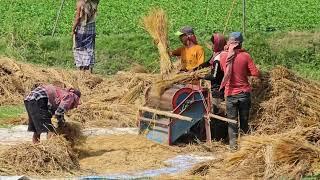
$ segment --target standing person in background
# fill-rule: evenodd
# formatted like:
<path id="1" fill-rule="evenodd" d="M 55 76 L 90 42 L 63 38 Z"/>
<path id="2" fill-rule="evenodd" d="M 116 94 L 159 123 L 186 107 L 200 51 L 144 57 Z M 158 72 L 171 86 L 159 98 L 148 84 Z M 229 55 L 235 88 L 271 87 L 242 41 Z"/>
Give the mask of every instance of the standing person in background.
<path id="1" fill-rule="evenodd" d="M 58 126 L 60 127 L 64 126 L 65 121 L 64 117 L 64 113 L 69 110 L 76 108 L 80 103 L 81 92 L 79 90 L 71 88 L 67 89 L 63 89 L 59 87 L 50 84 L 48 85 L 41 85 L 37 87 L 33 90 L 25 97 L 24 102 L 28 114 L 29 122 L 28 127 L 28 131 L 34 132 L 32 139 L 33 143 L 39 143 L 41 133 L 47 133 L 47 138 L 50 138 L 54 133 L 54 127 L 51 121 L 52 116 L 55 115 L 58 121 Z"/>
<path id="2" fill-rule="evenodd" d="M 170 52 L 170 56 L 179 56 L 181 59 L 181 67 L 180 71 L 191 71 L 195 68 L 197 67 L 204 62 L 205 57 L 203 48 L 199 45 L 198 44 L 197 40 L 192 27 L 186 26 L 179 31 L 175 33 L 179 37 L 181 42 L 182 42 L 183 46 L 175 50 Z"/>
<path id="3" fill-rule="evenodd" d="M 96 26 L 96 21 L 97 7 L 99 3 L 99 0 L 78 0 L 76 7 L 76 13 L 75 18 L 72 29 L 72 35 L 74 39 L 74 48 L 73 46 L 75 63 L 76 67 L 83 71 L 90 70 L 91 74 L 93 72 L 93 68 L 95 61 L 95 48 Z"/>
<path id="4" fill-rule="evenodd" d="M 248 133 L 249 129 L 248 123 L 249 119 L 249 115 L 251 104 L 251 93 L 252 89 L 248 81 L 248 76 L 259 77 L 259 71 L 256 67 L 251 57 L 242 47 L 243 37 L 240 32 L 234 32 L 230 34 L 229 39 L 225 48 L 225 51 L 221 53 L 221 57 L 220 62 L 222 69 L 224 72 L 224 77 L 221 83 L 220 89 L 225 88 L 227 115 L 228 118 L 236 120 L 240 124 L 240 128 L 244 133 Z M 238 124 L 229 123 L 228 127 L 229 141 L 230 146 L 231 150 L 236 150 L 238 147 L 237 139 L 238 135 Z"/>

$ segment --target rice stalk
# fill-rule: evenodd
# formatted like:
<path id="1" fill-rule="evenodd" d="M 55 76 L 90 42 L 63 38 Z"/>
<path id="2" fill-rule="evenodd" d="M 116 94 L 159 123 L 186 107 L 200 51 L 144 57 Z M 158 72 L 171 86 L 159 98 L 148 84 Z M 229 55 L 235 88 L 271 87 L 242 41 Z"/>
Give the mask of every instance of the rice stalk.
<path id="1" fill-rule="evenodd" d="M 159 8 L 154 8 L 149 11 L 148 15 L 144 16 L 142 19 L 145 30 L 150 34 L 154 41 L 157 45 L 160 56 L 160 70 L 161 74 L 165 75 L 171 72 L 172 68 L 173 67 L 167 50 L 168 48 L 167 32 L 168 30 L 168 22 L 166 14 L 164 10 Z"/>

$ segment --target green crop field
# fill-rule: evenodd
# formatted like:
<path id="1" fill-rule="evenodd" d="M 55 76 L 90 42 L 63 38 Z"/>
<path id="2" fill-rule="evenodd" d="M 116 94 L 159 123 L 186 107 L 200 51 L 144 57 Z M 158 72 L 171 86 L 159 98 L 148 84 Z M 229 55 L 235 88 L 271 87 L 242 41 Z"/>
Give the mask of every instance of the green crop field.
<path id="1" fill-rule="evenodd" d="M 172 34 L 183 25 L 192 25 L 195 29 L 199 40 L 202 45 L 207 42 L 212 32 L 217 31 L 222 32 L 226 28 L 226 34 L 232 31 L 242 31 L 242 0 L 196 0 L 190 1 L 184 0 L 180 1 L 174 0 L 124 0 L 120 1 L 110 0 L 100 0 L 97 24 L 97 57 L 96 72 L 104 74 L 109 74 L 124 69 L 129 68 L 132 63 L 142 64 L 151 69 L 157 68 L 157 51 L 148 35 L 143 29 L 140 22 L 141 17 L 152 7 L 160 7 L 166 10 L 169 20 L 169 29 L 170 47 L 175 49 L 179 44 L 178 38 Z M 320 26 L 320 7 L 317 0 L 276 0 L 272 1 L 258 0 L 247 0 L 246 13 L 247 28 L 245 47 L 252 55 L 258 64 L 263 68 L 267 68 L 280 64 L 296 70 L 305 76 L 320 79 L 319 65 L 318 36 L 314 38 Z M 53 1 L 43 0 L 32 1 L 28 0 L 0 0 L 2 16 L 0 16 L 0 55 L 8 56 L 29 62 L 45 64 L 51 66 L 61 66 L 69 68 L 73 68 L 73 62 L 71 50 L 72 45 L 71 32 L 70 34 L 75 8 L 75 1 L 66 0 L 64 5 L 55 36 L 51 38 L 51 35 L 57 12 L 61 2 L 57 0 Z M 300 31 L 305 34 L 298 34 L 297 42 L 290 42 L 289 44 L 277 43 L 278 39 L 288 42 L 286 39 L 291 38 L 289 31 Z M 230 9 L 232 13 L 228 23 L 226 23 Z M 211 56 L 208 49 L 205 56 Z M 306 43 L 298 42 L 302 40 Z"/>

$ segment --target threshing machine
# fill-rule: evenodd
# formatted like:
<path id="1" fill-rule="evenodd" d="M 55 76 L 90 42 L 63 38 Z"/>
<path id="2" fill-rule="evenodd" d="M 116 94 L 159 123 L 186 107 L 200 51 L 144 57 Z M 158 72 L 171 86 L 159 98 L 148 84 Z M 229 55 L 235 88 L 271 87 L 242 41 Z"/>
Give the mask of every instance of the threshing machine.
<path id="1" fill-rule="evenodd" d="M 151 97 L 147 95 L 152 105 L 146 103 L 146 105 L 139 108 L 138 120 L 139 124 L 139 130 L 140 134 L 145 134 L 148 139 L 161 143 L 171 145 L 181 136 L 189 132 L 192 127 L 200 121 L 204 121 L 207 141 L 211 141 L 210 118 L 217 118 L 224 121 L 231 121 L 227 119 L 211 113 L 211 97 L 209 89 L 196 85 L 189 84 L 187 85 L 175 85 L 169 89 L 166 90 L 159 98 Z"/>

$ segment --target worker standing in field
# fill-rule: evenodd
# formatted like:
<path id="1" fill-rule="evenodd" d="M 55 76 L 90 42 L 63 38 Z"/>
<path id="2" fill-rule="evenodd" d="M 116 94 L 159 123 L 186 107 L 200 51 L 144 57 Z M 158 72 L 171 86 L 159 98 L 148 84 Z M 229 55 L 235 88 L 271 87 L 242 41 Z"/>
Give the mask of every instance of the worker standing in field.
<path id="1" fill-rule="evenodd" d="M 203 79 L 211 81 L 211 89 L 213 100 L 213 113 L 217 113 L 219 109 L 219 105 L 224 98 L 224 95 L 223 90 L 220 90 L 220 85 L 224 75 L 223 71 L 221 70 L 220 63 L 220 57 L 221 53 L 224 49 L 226 42 L 225 38 L 222 34 L 216 33 L 214 33 L 211 38 L 212 46 L 213 53 L 209 60 L 199 65 L 200 66 L 194 69 L 195 70 L 207 67 L 211 67 L 211 72 L 203 78 Z"/>
<path id="2" fill-rule="evenodd" d="M 69 110 L 75 108 L 79 105 L 81 94 L 79 90 L 71 88 L 67 89 L 63 89 L 59 87 L 52 85 L 43 85 L 39 86 L 33 90 L 25 97 L 24 102 L 28 115 L 29 119 L 28 130 L 34 132 L 32 140 L 34 144 L 40 142 L 40 137 L 41 133 L 47 133 L 47 138 L 50 138 L 53 134 L 54 128 L 52 124 L 51 119 L 54 114 L 57 119 L 59 127 L 64 126 L 65 119 L 64 118 L 64 113 Z"/>
<path id="3" fill-rule="evenodd" d="M 179 37 L 181 42 L 182 42 L 183 46 L 175 50 L 170 52 L 170 56 L 177 56 L 181 58 L 181 67 L 180 71 L 191 71 L 195 68 L 197 67 L 204 62 L 205 57 L 203 48 L 199 45 L 198 44 L 197 40 L 192 27 L 187 26 L 185 27 L 184 27 L 179 31 L 175 33 Z"/>
<path id="4" fill-rule="evenodd" d="M 248 122 L 249 118 L 249 113 L 251 105 L 251 94 L 252 89 L 248 81 L 248 76 L 259 77 L 259 71 L 255 65 L 251 57 L 242 47 L 243 37 L 240 32 L 234 32 L 230 34 L 229 39 L 225 48 L 225 51 L 221 53 L 220 62 L 224 75 L 223 79 L 221 83 L 220 89 L 225 88 L 224 93 L 225 91 L 226 101 L 227 117 L 235 120 L 239 122 L 240 120 L 240 129 L 246 134 L 249 130 Z M 237 138 L 238 134 L 238 125 L 233 123 L 229 123 L 228 127 L 229 141 L 230 147 L 233 151 L 238 148 Z"/>
<path id="5" fill-rule="evenodd" d="M 74 39 L 74 45 L 73 50 L 75 62 L 76 67 L 84 71 L 90 70 L 91 74 L 93 72 L 93 68 L 95 61 L 95 48 L 96 26 L 96 21 L 97 7 L 99 3 L 99 0 L 78 0 L 76 7 L 76 13 L 75 18 L 72 29 L 72 35 Z"/>

